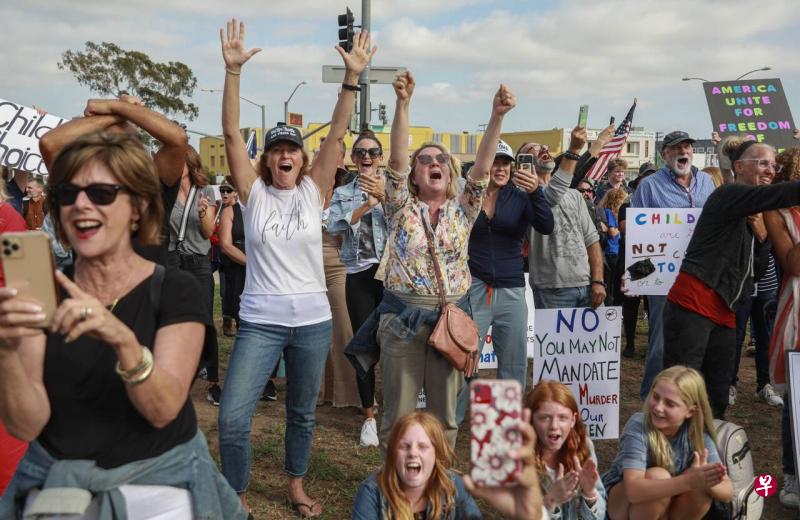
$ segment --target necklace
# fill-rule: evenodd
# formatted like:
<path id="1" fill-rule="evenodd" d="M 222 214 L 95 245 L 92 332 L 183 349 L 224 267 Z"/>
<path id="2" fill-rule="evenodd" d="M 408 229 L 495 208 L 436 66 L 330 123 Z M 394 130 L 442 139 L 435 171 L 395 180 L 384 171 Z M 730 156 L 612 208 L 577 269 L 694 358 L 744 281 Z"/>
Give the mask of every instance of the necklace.
<path id="1" fill-rule="evenodd" d="M 109 312 L 113 312 L 121 297 L 125 295 L 126 288 L 127 288 L 132 278 L 135 271 L 132 269 L 120 291 L 118 295 L 108 307 Z"/>

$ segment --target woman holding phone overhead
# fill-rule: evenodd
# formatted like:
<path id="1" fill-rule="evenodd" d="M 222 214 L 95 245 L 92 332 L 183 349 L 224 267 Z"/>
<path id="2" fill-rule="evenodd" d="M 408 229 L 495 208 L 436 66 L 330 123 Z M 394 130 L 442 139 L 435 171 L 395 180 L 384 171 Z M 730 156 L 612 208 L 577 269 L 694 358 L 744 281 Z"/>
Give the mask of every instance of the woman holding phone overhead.
<path id="1" fill-rule="evenodd" d="M 16 518 L 20 512 L 81 515 L 93 512 L 102 518 L 127 509 L 127 516 L 137 518 L 165 515 L 175 518 L 244 518 L 244 513 L 235 495 L 215 468 L 188 394 L 199 360 L 207 317 L 202 307 L 184 304 L 201 299 L 201 289 L 191 274 L 158 266 L 133 252 L 133 239 L 146 246 L 158 244 L 163 213 L 160 184 L 155 164 L 138 139 L 118 134 L 89 134 L 70 143 L 61 151 L 51 169 L 48 196 L 57 235 L 78 253 L 73 270 L 54 274 L 62 289 L 62 300 L 47 331 L 40 328 L 43 316 L 37 304 L 17 297 L 14 289 L 0 289 L 0 420 L 15 438 L 33 441 L 0 505 L 0 518 Z"/>
<path id="2" fill-rule="evenodd" d="M 222 122 L 229 164 L 238 193 L 245 227 L 246 279 L 240 305 L 240 324 L 231 356 L 219 414 L 220 450 L 223 472 L 247 509 L 245 493 L 250 479 L 252 414 L 267 380 L 282 353 L 286 362 L 287 379 L 285 457 L 289 499 L 297 513 L 304 517 L 318 516 L 323 511 L 321 505 L 305 493 L 303 482 L 309 463 L 318 392 L 331 341 L 332 324 L 323 268 L 321 223 L 324 197 L 334 180 L 341 144 L 354 104 L 358 77 L 376 50 L 370 50 L 368 32 L 357 33 L 351 52 L 336 46 L 345 66 L 345 77 L 333 114 L 329 133 L 311 169 L 300 131 L 290 126 L 277 126 L 267 133 L 264 152 L 256 169 L 250 162 L 239 128 L 239 87 L 243 66 L 259 49 L 246 50 L 244 43 L 245 26 L 232 19 L 220 33 L 225 70 Z"/>

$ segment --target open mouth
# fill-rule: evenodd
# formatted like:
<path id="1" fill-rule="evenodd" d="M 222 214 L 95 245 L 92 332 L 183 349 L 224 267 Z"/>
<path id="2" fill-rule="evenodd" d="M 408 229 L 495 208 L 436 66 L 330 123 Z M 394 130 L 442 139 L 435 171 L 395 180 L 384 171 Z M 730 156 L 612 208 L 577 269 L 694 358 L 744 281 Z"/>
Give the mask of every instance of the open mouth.
<path id="1" fill-rule="evenodd" d="M 420 474 L 421 470 L 421 464 L 417 462 L 408 462 L 410 463 L 406 463 L 405 468 L 407 473 L 411 476 L 416 476 Z"/>
<path id="2" fill-rule="evenodd" d="M 681 169 L 686 168 L 689 162 L 689 161 L 688 157 L 682 157 L 677 159 L 677 163 L 678 165 Z"/>
<path id="3" fill-rule="evenodd" d="M 292 164 L 289 162 L 281 162 L 278 167 L 281 172 L 287 173 L 291 172 L 292 168 Z"/>
<path id="4" fill-rule="evenodd" d="M 78 238 L 85 239 L 89 238 L 97 232 L 102 225 L 99 221 L 91 219 L 82 219 L 80 220 L 76 220 L 73 224 L 77 232 Z"/>
<path id="5" fill-rule="evenodd" d="M 559 442 L 562 438 L 561 434 L 556 433 L 552 433 L 547 435 L 547 438 L 550 442 L 555 443 Z"/>
<path id="6" fill-rule="evenodd" d="M 441 180 L 442 178 L 442 173 L 439 171 L 431 171 L 430 174 L 430 179 L 433 180 Z"/>

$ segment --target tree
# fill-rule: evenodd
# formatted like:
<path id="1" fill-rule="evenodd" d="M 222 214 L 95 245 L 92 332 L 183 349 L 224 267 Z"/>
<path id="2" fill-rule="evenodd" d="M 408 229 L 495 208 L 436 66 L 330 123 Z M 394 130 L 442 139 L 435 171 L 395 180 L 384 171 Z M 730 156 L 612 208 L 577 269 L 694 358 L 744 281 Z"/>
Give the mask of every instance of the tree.
<path id="1" fill-rule="evenodd" d="M 154 62 L 147 54 L 137 51 L 126 51 L 114 43 L 104 42 L 100 43 L 86 42 L 86 51 L 76 51 L 68 50 L 62 54 L 62 61 L 58 63 L 59 69 L 69 69 L 80 84 L 101 95 L 117 97 L 124 92 L 139 97 L 148 108 L 155 109 L 167 115 L 183 115 L 190 121 L 198 116 L 198 108 L 192 103 L 185 102 L 182 97 L 191 97 L 196 86 L 197 80 L 190 68 L 181 62 L 172 62 L 164 63 Z"/>

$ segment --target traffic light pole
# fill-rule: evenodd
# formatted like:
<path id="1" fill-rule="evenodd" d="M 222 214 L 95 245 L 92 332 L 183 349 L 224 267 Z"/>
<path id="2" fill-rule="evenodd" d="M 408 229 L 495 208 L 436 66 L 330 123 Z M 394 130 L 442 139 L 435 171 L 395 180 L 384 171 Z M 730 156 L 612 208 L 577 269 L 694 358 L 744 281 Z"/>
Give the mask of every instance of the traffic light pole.
<path id="1" fill-rule="evenodd" d="M 359 77 L 359 83 L 361 88 L 360 99 L 360 114 L 359 125 L 361 130 L 368 129 L 371 118 L 369 87 L 370 89 L 369 73 L 370 65 L 369 62 Z M 371 26 L 370 22 L 371 16 L 371 0 L 362 0 L 362 10 L 361 31 L 369 31 Z"/>

